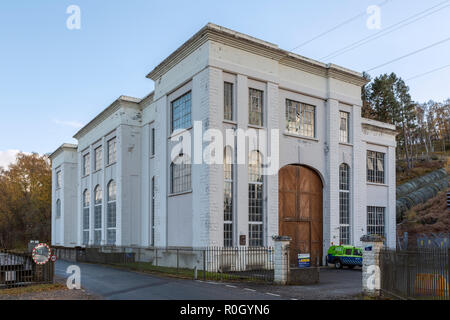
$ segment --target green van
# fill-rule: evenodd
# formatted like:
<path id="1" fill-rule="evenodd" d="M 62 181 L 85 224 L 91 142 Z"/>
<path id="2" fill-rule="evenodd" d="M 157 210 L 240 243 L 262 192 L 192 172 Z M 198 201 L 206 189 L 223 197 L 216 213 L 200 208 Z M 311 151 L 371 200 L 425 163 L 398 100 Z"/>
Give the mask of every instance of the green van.
<path id="1" fill-rule="evenodd" d="M 336 269 L 341 269 L 344 265 L 351 269 L 357 266 L 362 267 L 362 250 L 356 247 L 347 245 L 342 245 L 340 246 L 331 246 L 328 251 L 327 259 L 327 263 L 335 264 L 334 265 Z"/>

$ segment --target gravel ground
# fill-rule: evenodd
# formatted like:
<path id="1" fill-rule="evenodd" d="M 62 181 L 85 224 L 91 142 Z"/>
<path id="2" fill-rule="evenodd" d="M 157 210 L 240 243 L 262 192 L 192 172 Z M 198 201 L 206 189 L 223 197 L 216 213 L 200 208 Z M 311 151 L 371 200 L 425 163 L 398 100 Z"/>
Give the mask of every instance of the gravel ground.
<path id="1" fill-rule="evenodd" d="M 83 289 L 79 290 L 70 290 L 65 287 L 66 280 L 64 278 L 55 276 L 55 282 L 64 286 L 64 288 L 60 289 L 52 289 L 44 291 L 34 292 L 27 292 L 16 294 L 4 294 L 0 289 L 0 300 L 96 300 L 101 299 L 101 297 L 93 295 L 87 292 Z"/>

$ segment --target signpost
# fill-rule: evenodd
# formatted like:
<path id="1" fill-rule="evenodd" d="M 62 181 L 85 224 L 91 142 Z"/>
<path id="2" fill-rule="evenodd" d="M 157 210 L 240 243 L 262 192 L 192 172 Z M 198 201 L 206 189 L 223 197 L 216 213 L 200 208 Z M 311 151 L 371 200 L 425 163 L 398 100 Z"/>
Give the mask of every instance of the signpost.
<path id="1" fill-rule="evenodd" d="M 301 268 L 309 268 L 310 266 L 310 254 L 308 253 L 304 254 L 298 254 L 298 267 Z"/>

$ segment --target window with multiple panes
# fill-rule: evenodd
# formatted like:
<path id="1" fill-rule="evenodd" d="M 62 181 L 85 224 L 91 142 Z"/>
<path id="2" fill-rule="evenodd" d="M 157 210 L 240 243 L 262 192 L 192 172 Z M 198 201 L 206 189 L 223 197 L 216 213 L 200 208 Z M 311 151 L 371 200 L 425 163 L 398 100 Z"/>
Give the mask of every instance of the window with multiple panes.
<path id="1" fill-rule="evenodd" d="M 248 123 L 251 125 L 263 126 L 263 91 L 251 88 L 249 88 L 249 118 Z"/>
<path id="2" fill-rule="evenodd" d="M 83 244 L 85 245 L 89 244 L 89 231 L 90 227 L 89 224 L 90 216 L 89 218 L 90 212 L 89 213 L 90 203 L 90 194 L 89 190 L 86 189 L 83 193 L 83 217 L 82 221 L 83 237 Z"/>
<path id="3" fill-rule="evenodd" d="M 57 188 L 61 188 L 62 184 L 62 175 L 61 171 L 58 171 L 56 174 L 56 186 Z"/>
<path id="4" fill-rule="evenodd" d="M 95 166 L 94 170 L 96 171 L 101 169 L 102 167 L 103 156 L 102 147 L 99 147 L 95 149 Z"/>
<path id="5" fill-rule="evenodd" d="M 83 175 L 85 176 L 90 174 L 90 154 L 88 153 L 83 156 Z"/>
<path id="6" fill-rule="evenodd" d="M 61 202 L 59 198 L 56 202 L 56 218 L 60 218 L 61 216 Z"/>
<path id="7" fill-rule="evenodd" d="M 286 102 L 286 128 L 287 132 L 307 137 L 315 137 L 315 106 L 310 105 L 287 99 Z"/>
<path id="8" fill-rule="evenodd" d="M 224 82 L 224 119 L 227 120 L 233 120 L 233 110 L 234 102 L 233 87 L 233 83 L 228 82 Z"/>
<path id="9" fill-rule="evenodd" d="M 233 161 L 232 150 L 229 146 L 224 149 L 224 247 L 233 247 Z"/>
<path id="10" fill-rule="evenodd" d="M 248 167 L 249 177 L 249 190 L 248 197 L 249 201 L 248 205 L 249 215 L 248 219 L 249 221 L 249 246 L 263 246 L 263 214 L 264 210 L 263 199 L 263 186 L 262 163 L 261 155 L 259 151 L 251 151 L 249 158 L 249 163 Z"/>
<path id="11" fill-rule="evenodd" d="M 386 236 L 385 235 L 385 208 L 383 207 L 369 206 L 367 208 L 367 234 L 372 235 Z"/>
<path id="12" fill-rule="evenodd" d="M 339 202 L 340 240 L 341 244 L 347 245 L 350 244 L 351 239 L 350 236 L 350 175 L 349 168 L 347 164 L 341 164 L 339 168 Z"/>
<path id="13" fill-rule="evenodd" d="M 116 241 L 116 230 L 117 226 L 116 217 L 116 197 L 117 199 L 116 190 L 116 184 L 114 180 L 112 180 L 108 183 L 107 202 L 107 245 L 115 245 Z"/>
<path id="14" fill-rule="evenodd" d="M 155 189 L 155 178 L 153 175 L 151 183 L 151 245 L 154 246 L 155 244 L 155 194 L 156 196 Z"/>
<path id="15" fill-rule="evenodd" d="M 178 129 L 185 129 L 191 127 L 191 92 L 189 92 L 175 100 L 171 102 L 171 126 L 172 132 Z"/>
<path id="16" fill-rule="evenodd" d="M 340 130 L 339 141 L 344 143 L 348 143 L 350 142 L 349 135 L 349 114 L 350 113 L 341 111 L 339 112 L 340 116 Z"/>
<path id="17" fill-rule="evenodd" d="M 154 156 L 155 154 L 155 147 L 156 149 L 155 140 L 156 140 L 155 133 L 155 128 L 152 128 L 151 131 L 151 155 Z"/>
<path id="18" fill-rule="evenodd" d="M 171 176 L 171 193 L 177 193 L 189 191 L 191 190 L 191 165 L 190 160 L 188 156 L 184 154 L 180 154 L 171 164 L 170 168 Z"/>
<path id="19" fill-rule="evenodd" d="M 94 190 L 95 199 L 94 197 L 94 244 L 96 245 L 100 245 L 101 241 L 102 218 L 102 189 L 98 184 Z"/>
<path id="20" fill-rule="evenodd" d="M 107 160 L 108 165 L 116 162 L 117 161 L 116 138 L 114 138 L 108 141 L 108 156 Z"/>
<path id="21" fill-rule="evenodd" d="M 385 154 L 380 152 L 371 151 L 367 151 L 367 181 L 374 183 L 380 183 L 385 184 Z"/>

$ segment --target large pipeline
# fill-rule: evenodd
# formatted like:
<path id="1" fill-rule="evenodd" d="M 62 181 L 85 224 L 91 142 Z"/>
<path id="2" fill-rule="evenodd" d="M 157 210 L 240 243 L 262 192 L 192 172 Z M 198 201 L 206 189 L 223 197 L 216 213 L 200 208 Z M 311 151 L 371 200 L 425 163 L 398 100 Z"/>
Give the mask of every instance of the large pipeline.
<path id="1" fill-rule="evenodd" d="M 397 199 L 404 197 L 420 188 L 425 186 L 429 184 L 442 179 L 448 176 L 447 171 L 443 168 L 438 170 L 437 170 L 425 175 L 411 180 L 401 185 L 396 188 L 396 195 Z"/>
<path id="2" fill-rule="evenodd" d="M 428 200 L 436 196 L 439 192 L 448 188 L 450 184 L 449 181 L 450 177 L 447 173 L 445 169 L 440 169 L 424 176 L 412 180 L 398 187 L 397 188 L 396 215 L 398 221 L 402 220 L 403 215 L 406 211 L 419 204 L 424 203 Z"/>

